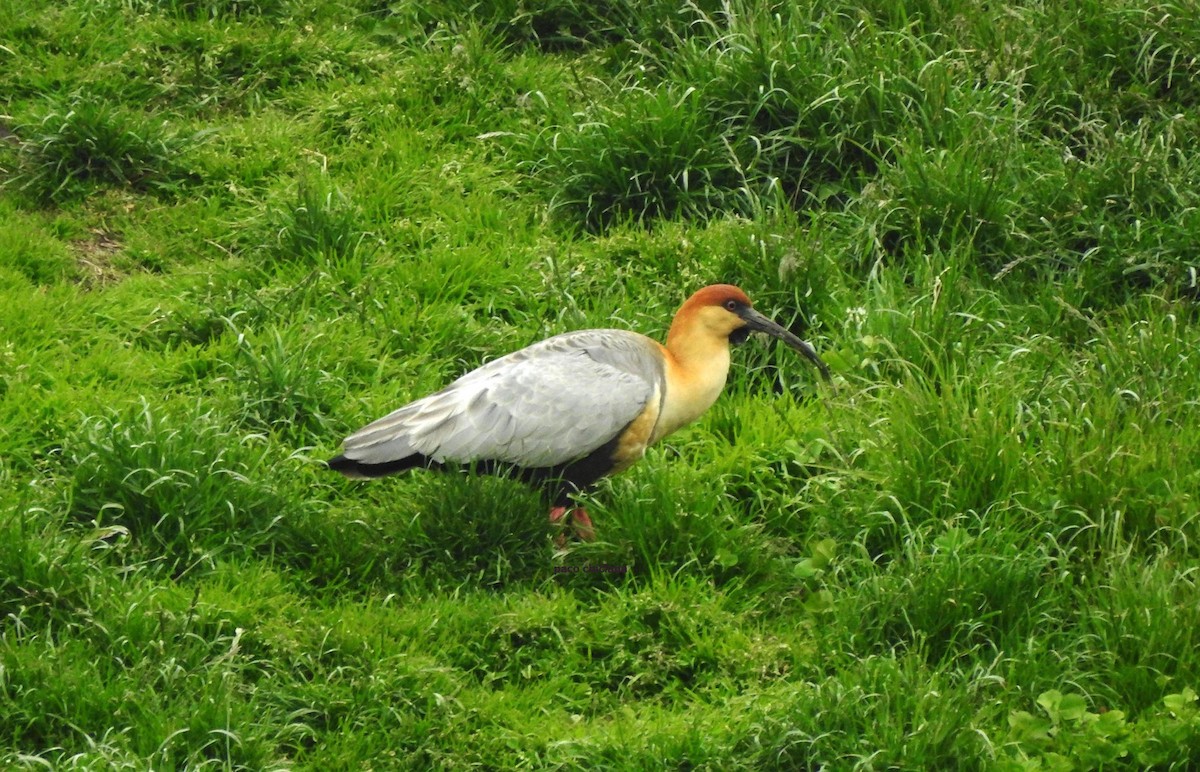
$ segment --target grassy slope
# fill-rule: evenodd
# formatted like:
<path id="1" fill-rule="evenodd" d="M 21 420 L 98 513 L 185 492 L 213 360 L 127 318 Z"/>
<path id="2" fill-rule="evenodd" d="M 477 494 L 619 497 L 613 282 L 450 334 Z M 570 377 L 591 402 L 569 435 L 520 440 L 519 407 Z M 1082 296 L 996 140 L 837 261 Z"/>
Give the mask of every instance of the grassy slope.
<path id="1" fill-rule="evenodd" d="M 508 7 L 246 0 L 26 3 L 1 1 L 0 282 L 0 757 L 5 765 L 257 768 L 775 766 L 891 767 L 1193 766 L 1200 760 L 1198 555 L 1200 334 L 1195 324 L 1200 16 L 1183 4 L 1095 0 L 1072 10 L 996 9 L 989 3 L 817 4 L 710 15 L 664 3 L 558 5 L 532 16 Z M 565 329 L 617 325 L 659 335 L 684 295 L 710 280 L 737 281 L 765 308 L 808 334 L 839 372 L 837 393 L 821 389 L 794 354 L 752 341 L 717 407 L 589 500 L 603 540 L 554 557 L 537 497 L 505 481 L 420 475 L 366 485 L 334 479 L 319 464 L 349 429 L 495 355 Z M 556 566 L 627 565 L 627 574 L 555 573 Z"/>

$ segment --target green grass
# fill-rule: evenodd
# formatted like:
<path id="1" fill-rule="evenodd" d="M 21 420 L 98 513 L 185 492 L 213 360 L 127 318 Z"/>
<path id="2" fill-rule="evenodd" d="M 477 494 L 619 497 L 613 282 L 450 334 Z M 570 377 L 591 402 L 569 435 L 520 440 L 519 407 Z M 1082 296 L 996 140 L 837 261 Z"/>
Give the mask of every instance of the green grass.
<path id="1" fill-rule="evenodd" d="M 74 98 L 68 103 L 53 106 L 27 123 L 14 124 L 13 131 L 20 144 L 21 155 L 16 164 L 16 172 L 11 179 L 15 188 L 44 200 L 56 200 L 82 194 L 99 185 L 123 186 L 141 191 L 162 190 L 187 175 L 179 170 L 178 158 L 188 142 L 154 121 L 94 99 Z"/>
<path id="2" fill-rule="evenodd" d="M 964 0 L 936 3 L 509 3 L 250 0 L 0 3 L 0 507 L 0 766 L 18 768 L 1189 769 L 1200 763 L 1197 561 L 1200 556 L 1200 342 L 1195 234 L 1200 231 L 1200 14 L 1188 3 L 1119 0 L 1007 6 Z M 586 497 L 601 540 L 556 552 L 539 496 L 510 480 L 421 473 L 366 484 L 333 476 L 322 466 L 348 431 L 500 354 L 570 328 L 618 326 L 661 337 L 684 296 L 715 280 L 739 283 L 763 309 L 811 339 L 836 373 L 836 389 L 824 388 L 794 352 L 756 340 L 737 350 L 727 391 L 708 414 Z"/>

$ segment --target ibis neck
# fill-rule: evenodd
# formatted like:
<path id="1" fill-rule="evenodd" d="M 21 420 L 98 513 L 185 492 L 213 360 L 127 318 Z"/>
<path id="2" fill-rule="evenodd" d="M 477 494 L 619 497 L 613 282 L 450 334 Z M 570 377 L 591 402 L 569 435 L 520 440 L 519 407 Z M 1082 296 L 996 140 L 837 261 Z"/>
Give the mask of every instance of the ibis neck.
<path id="1" fill-rule="evenodd" d="M 658 439 L 695 420 L 715 402 L 725 384 L 730 364 L 730 351 L 727 339 L 695 326 L 680 328 L 674 325 L 668 335 L 665 348 L 666 378 L 666 393 L 661 417 L 653 439 Z"/>
<path id="2" fill-rule="evenodd" d="M 682 325 L 674 324 L 667 334 L 666 348 L 671 357 L 680 368 L 690 374 L 697 375 L 703 371 L 719 371 L 723 383 L 730 363 L 730 345 L 727 337 L 715 335 L 710 331 L 694 325 Z"/>

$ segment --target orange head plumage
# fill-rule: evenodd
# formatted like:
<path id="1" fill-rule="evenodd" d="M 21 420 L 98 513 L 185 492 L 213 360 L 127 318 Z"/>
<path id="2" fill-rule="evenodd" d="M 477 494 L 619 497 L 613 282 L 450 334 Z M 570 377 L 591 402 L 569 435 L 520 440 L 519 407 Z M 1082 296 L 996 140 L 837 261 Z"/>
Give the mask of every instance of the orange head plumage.
<path id="1" fill-rule="evenodd" d="M 676 314 L 667 336 L 666 348 L 684 367 L 693 366 L 723 351 L 727 351 L 729 344 L 739 344 L 745 341 L 751 331 L 760 331 L 780 339 L 801 353 L 815 365 L 826 380 L 830 379 L 829 369 L 810 345 L 770 319 L 753 309 L 751 300 L 741 288 L 728 284 L 715 284 L 700 289 L 685 301 Z"/>

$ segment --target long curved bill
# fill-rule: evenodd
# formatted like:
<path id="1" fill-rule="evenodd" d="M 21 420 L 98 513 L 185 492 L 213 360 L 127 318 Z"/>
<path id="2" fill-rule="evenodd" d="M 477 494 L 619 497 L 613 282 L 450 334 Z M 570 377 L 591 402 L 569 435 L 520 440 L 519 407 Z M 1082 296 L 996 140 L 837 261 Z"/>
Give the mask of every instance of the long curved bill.
<path id="1" fill-rule="evenodd" d="M 747 323 L 747 327 L 752 330 L 766 333 L 781 340 L 790 347 L 800 352 L 817 367 L 825 381 L 831 382 L 831 375 L 828 367 L 818 355 L 812 346 L 772 320 L 752 308 L 748 308 L 740 314 Z"/>

